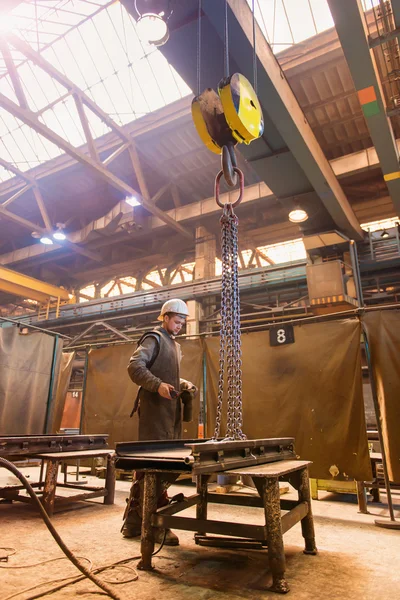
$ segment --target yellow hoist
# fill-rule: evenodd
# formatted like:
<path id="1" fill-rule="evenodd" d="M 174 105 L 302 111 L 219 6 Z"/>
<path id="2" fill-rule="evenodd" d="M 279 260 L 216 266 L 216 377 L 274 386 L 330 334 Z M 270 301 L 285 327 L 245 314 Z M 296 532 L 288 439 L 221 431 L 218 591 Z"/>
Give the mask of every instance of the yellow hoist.
<path id="1" fill-rule="evenodd" d="M 239 73 L 229 74 L 228 2 L 225 0 L 224 49 L 224 57 L 225 75 L 218 85 L 218 93 L 209 87 L 200 93 L 201 51 L 201 0 L 199 0 L 197 72 L 198 93 L 192 102 L 192 117 L 197 131 L 201 139 L 208 149 L 217 154 L 222 155 L 222 171 L 227 184 L 232 187 L 237 184 L 237 174 L 243 187 L 243 176 L 237 167 L 235 152 L 235 147 L 237 143 L 249 144 L 263 134 L 264 128 L 264 123 L 262 111 L 256 92 L 257 84 L 257 75 L 254 0 L 253 1 L 253 56 L 254 88 L 246 77 Z M 222 174 L 217 177 L 219 183 Z"/>

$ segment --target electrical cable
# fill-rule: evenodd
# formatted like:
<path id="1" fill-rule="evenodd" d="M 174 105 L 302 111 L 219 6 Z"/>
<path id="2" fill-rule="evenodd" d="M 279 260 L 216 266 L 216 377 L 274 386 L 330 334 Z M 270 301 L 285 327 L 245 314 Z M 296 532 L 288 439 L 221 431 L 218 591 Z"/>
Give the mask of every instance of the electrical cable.
<path id="1" fill-rule="evenodd" d="M 81 572 L 85 576 L 107 593 L 107 595 L 115 600 L 121 600 L 121 597 L 112 590 L 107 583 L 105 583 L 94 574 L 89 571 L 83 564 L 82 565 L 74 554 L 66 545 L 63 541 L 51 522 L 48 515 L 30 484 L 23 474 L 10 462 L 0 456 L 0 466 L 5 468 L 16 476 L 24 486 L 40 513 L 48 529 L 55 540 L 64 553 Z"/>
<path id="2" fill-rule="evenodd" d="M 83 580 L 86 577 L 82 575 L 76 577 L 71 581 L 71 577 L 49 581 L 21 591 L 2 600 L 11 600 L 22 593 L 33 590 L 44 585 L 56 582 L 60 585 L 32 596 L 31 596 L 25 600 L 36 600 L 46 595 L 54 593 L 70 585 L 73 585 Z M 93 573 L 99 573 L 111 568 L 117 567 L 131 561 L 141 559 L 140 555 L 132 557 L 95 569 Z M 130 580 L 120 581 L 112 581 L 116 584 L 122 584 L 132 582 L 138 580 L 139 577 L 136 570 L 132 567 L 127 567 L 135 573 L 135 577 Z M 154 557 L 161 551 L 165 543 L 166 531 L 164 531 L 164 536 L 159 548 L 151 555 Z"/>

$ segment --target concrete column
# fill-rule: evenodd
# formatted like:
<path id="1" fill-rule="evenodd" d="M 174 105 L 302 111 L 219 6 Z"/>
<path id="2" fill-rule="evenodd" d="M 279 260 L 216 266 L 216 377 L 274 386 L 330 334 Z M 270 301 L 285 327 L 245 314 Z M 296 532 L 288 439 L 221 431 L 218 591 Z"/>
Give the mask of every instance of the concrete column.
<path id="1" fill-rule="evenodd" d="M 204 279 L 208 279 L 215 276 L 216 243 L 216 237 L 212 234 L 203 226 L 196 227 L 195 266 L 195 280 Z"/>
<path id="2" fill-rule="evenodd" d="M 189 336 L 198 334 L 200 331 L 200 321 L 202 317 L 202 305 L 197 301 L 194 300 L 186 302 L 189 310 L 189 315 L 186 321 L 186 334 Z"/>

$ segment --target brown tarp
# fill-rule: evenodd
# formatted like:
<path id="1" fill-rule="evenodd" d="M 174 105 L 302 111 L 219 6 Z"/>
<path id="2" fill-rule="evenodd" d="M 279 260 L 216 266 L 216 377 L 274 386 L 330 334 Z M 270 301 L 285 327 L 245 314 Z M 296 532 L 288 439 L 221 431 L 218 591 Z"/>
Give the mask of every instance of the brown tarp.
<path id="1" fill-rule="evenodd" d="M 365 313 L 363 319 L 370 344 L 372 362 L 374 375 L 377 387 L 378 401 L 380 410 L 383 439 L 387 456 L 389 479 L 394 482 L 400 483 L 400 342 L 400 310 L 384 310 Z"/>
<path id="2" fill-rule="evenodd" d="M 40 332 L 33 331 L 26 335 L 21 335 L 17 327 L 0 328 L 0 434 L 7 435 L 41 434 L 45 433 L 45 424 L 54 345 L 54 337 Z"/>
<path id="3" fill-rule="evenodd" d="M 361 326 L 357 319 L 332 322 L 299 325 L 295 327 L 295 343 L 277 347 L 270 347 L 268 331 L 250 333 L 242 335 L 243 355 L 243 397 L 244 431 L 249 438 L 279 437 L 286 436 L 295 437 L 295 449 L 302 459 L 314 461 L 310 471 L 312 477 L 343 480 L 350 478 L 357 480 L 369 480 L 371 476 L 363 405 L 360 342 Z M 219 338 L 207 338 L 205 342 L 207 355 L 207 435 L 212 434 L 214 426 L 218 376 L 218 360 Z"/>
<path id="4" fill-rule="evenodd" d="M 138 416 L 129 417 L 131 412 L 137 392 L 137 387 L 130 379 L 127 372 L 127 364 L 137 344 L 128 344 L 93 350 L 89 352 L 87 379 L 85 397 L 83 403 L 83 433 L 108 433 L 110 437 L 109 442 L 111 446 L 120 441 L 132 441 L 137 440 L 138 434 L 137 430 Z M 201 342 L 197 340 L 180 340 L 182 351 L 181 376 L 191 381 L 199 388 L 202 375 L 202 357 Z M 195 420 L 191 423 L 183 423 L 183 438 L 197 437 L 197 426 L 199 406 L 199 400 L 197 397 L 193 412 Z"/>
<path id="5" fill-rule="evenodd" d="M 50 425 L 48 431 L 50 433 L 55 433 L 60 430 L 65 404 L 66 397 L 71 377 L 73 361 L 75 356 L 75 352 L 63 352 L 60 358 L 59 370 L 55 396 L 49 421 Z"/>

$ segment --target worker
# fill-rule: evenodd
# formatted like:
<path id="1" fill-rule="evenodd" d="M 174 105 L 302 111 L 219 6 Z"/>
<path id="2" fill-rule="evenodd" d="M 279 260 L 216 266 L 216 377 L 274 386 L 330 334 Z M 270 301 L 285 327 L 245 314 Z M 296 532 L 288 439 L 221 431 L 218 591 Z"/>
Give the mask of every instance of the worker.
<path id="1" fill-rule="evenodd" d="M 186 303 L 179 299 L 171 299 L 163 304 L 158 320 L 162 322 L 161 326 L 147 332 L 141 337 L 128 365 L 128 372 L 131 379 L 139 388 L 131 416 L 137 411 L 139 418 L 139 440 L 147 441 L 181 439 L 182 413 L 183 407 L 183 421 L 192 421 L 192 404 L 198 389 L 191 383 L 180 378 L 181 347 L 174 339 L 181 330 L 189 313 Z M 143 490 L 144 476 L 143 472 L 136 472 L 124 516 L 124 523 L 122 529 L 123 537 L 139 537 L 141 532 Z M 172 531 L 166 530 L 164 543 L 168 545 L 179 545 L 179 539 Z M 166 483 L 158 500 L 158 507 L 168 505 L 167 486 Z M 156 529 L 156 541 L 164 540 L 164 531 Z"/>

